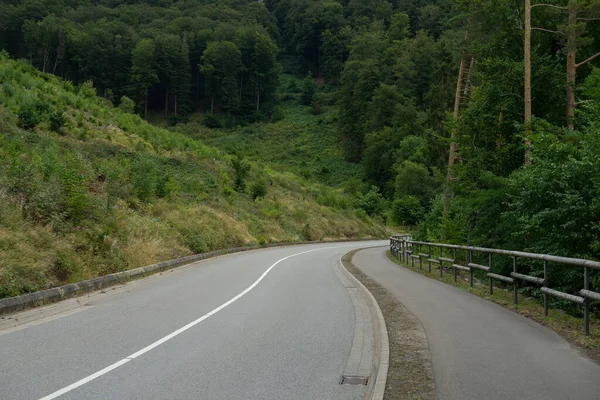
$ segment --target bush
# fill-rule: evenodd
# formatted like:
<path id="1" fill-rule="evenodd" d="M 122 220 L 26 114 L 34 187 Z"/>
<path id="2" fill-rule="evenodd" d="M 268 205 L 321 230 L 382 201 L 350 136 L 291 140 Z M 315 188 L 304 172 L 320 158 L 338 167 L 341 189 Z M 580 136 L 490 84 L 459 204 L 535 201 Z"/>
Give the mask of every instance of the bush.
<path id="1" fill-rule="evenodd" d="M 55 110 L 55 111 L 51 113 L 49 119 L 50 125 L 50 129 L 56 133 L 60 133 L 62 126 L 63 128 L 66 124 L 66 119 L 63 112 L 58 110 Z"/>
<path id="2" fill-rule="evenodd" d="M 213 115 L 208 114 L 204 116 L 203 123 L 206 127 L 211 128 L 221 128 L 222 126 L 221 122 L 217 117 Z"/>
<path id="3" fill-rule="evenodd" d="M 127 113 L 134 113 L 135 109 L 135 102 L 131 99 L 125 95 L 121 97 L 119 107 L 120 110 Z"/>
<path id="4" fill-rule="evenodd" d="M 26 103 L 22 105 L 18 113 L 18 125 L 23 129 L 30 130 L 32 129 L 44 120 L 47 112 L 48 106 L 44 104 L 37 101 L 26 102 Z"/>
<path id="5" fill-rule="evenodd" d="M 384 204 L 384 200 L 383 196 L 379 193 L 379 189 L 375 186 L 372 186 L 370 191 L 363 196 L 359 201 L 358 206 L 366 212 L 370 216 L 381 214 Z"/>
<path id="6" fill-rule="evenodd" d="M 274 107 L 273 112 L 271 116 L 271 122 L 277 122 L 282 120 L 285 118 L 285 114 L 281 108 L 279 107 Z"/>
<path id="7" fill-rule="evenodd" d="M 267 187 L 266 183 L 263 179 L 259 179 L 253 183 L 250 189 L 251 189 L 251 196 L 253 200 L 255 200 L 262 197 L 265 197 L 267 193 Z"/>
<path id="8" fill-rule="evenodd" d="M 245 180 L 249 171 L 250 171 L 251 165 L 245 160 L 243 156 L 236 155 L 231 161 L 232 166 L 235 172 L 234 185 L 236 191 L 240 191 L 244 190 L 245 186 Z"/>
<path id="9" fill-rule="evenodd" d="M 310 73 L 309 73 L 305 79 L 303 80 L 301 100 L 303 105 L 310 105 L 313 99 L 316 89 L 316 87 Z"/>
<path id="10" fill-rule="evenodd" d="M 415 225 L 423 218 L 425 211 L 422 206 L 420 200 L 416 196 L 412 196 L 404 196 L 394 201 L 392 205 L 392 218 L 397 224 L 404 225 Z"/>

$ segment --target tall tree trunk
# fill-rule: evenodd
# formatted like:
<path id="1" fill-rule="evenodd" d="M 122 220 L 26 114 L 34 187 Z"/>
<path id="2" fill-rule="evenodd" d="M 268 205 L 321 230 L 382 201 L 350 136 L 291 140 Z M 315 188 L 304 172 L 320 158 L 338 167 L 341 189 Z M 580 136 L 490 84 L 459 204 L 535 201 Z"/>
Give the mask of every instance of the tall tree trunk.
<path id="1" fill-rule="evenodd" d="M 574 128 L 575 109 L 576 105 L 575 100 L 575 89 L 577 65 L 576 66 L 577 34 L 575 27 L 577 20 L 577 13 L 575 7 L 571 6 L 569 9 L 567 39 L 567 63 L 566 102 L 566 116 L 568 129 L 573 130 Z"/>
<path id="2" fill-rule="evenodd" d="M 177 93 L 175 94 L 174 105 L 174 114 L 177 115 Z"/>
<path id="3" fill-rule="evenodd" d="M 214 105 L 214 96 L 215 95 L 211 96 L 211 104 L 210 113 L 211 117 L 213 115 Z"/>
<path id="4" fill-rule="evenodd" d="M 146 88 L 145 92 L 144 109 L 144 119 L 147 120 L 148 108 L 148 88 Z"/>
<path id="5" fill-rule="evenodd" d="M 465 65 L 465 56 L 463 54 L 460 62 L 455 94 L 455 98 L 453 114 L 454 125 L 451 131 L 451 138 L 449 153 L 446 186 L 444 200 L 444 207 L 447 211 L 451 203 L 451 197 L 450 184 L 454 177 L 453 169 L 454 167 L 456 156 L 456 144 L 455 139 L 457 131 L 457 125 L 460 109 L 461 90 Z M 470 17 L 468 17 L 465 35 L 465 42 L 468 40 L 470 23 Z"/>
<path id="6" fill-rule="evenodd" d="M 531 165 L 530 152 L 531 142 L 529 138 L 531 133 L 531 119 L 532 115 L 531 92 L 531 0 L 525 0 L 525 21 L 524 44 L 524 114 L 525 134 L 525 138 L 524 142 L 525 146 L 525 153 L 524 157 L 525 165 L 527 166 Z"/>

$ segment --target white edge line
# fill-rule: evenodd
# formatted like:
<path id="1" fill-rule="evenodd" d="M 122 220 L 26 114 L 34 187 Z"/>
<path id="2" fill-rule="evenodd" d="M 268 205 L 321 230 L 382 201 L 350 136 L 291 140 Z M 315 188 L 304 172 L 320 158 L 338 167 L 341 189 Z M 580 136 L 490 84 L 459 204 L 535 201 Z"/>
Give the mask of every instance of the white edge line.
<path id="1" fill-rule="evenodd" d="M 325 250 L 335 248 L 342 248 L 350 245 L 344 246 L 333 246 L 305 251 L 287 256 L 277 261 L 273 264 L 251 285 L 243 291 L 225 303 L 214 309 L 208 313 L 184 326 L 144 348 L 117 362 L 78 381 L 70 385 L 41 398 L 39 400 L 52 400 L 81 386 L 123 365 L 166 342 L 198 324 L 227 307 L 238 300 L 257 286 L 276 265 L 290 258 L 300 255 L 316 251 Z"/>

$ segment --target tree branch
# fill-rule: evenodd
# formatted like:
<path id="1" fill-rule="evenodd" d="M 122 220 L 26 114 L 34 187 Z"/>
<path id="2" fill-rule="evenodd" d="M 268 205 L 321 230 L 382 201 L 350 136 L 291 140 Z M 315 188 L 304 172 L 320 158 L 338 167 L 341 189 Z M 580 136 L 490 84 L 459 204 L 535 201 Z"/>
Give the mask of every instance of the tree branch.
<path id="1" fill-rule="evenodd" d="M 548 7 L 556 8 L 562 10 L 568 10 L 568 7 L 564 7 L 558 6 L 552 4 L 538 3 L 540 4 L 535 4 L 531 6 L 531 10 L 532 9 L 535 7 L 541 6 Z"/>
<path id="2" fill-rule="evenodd" d="M 575 67 L 578 68 L 583 65 L 589 62 L 590 62 L 599 56 L 600 56 L 600 52 L 597 53 L 585 60 L 581 62 L 576 64 Z"/>
<path id="3" fill-rule="evenodd" d="M 600 18 L 599 17 L 595 17 L 593 18 L 579 18 L 576 20 L 581 21 L 600 21 Z"/>
<path id="4" fill-rule="evenodd" d="M 564 36 L 566 36 L 567 35 L 563 32 L 561 31 L 557 31 L 541 28 L 537 27 L 533 27 L 530 29 L 535 30 L 537 30 L 551 33 L 556 34 L 560 34 Z"/>

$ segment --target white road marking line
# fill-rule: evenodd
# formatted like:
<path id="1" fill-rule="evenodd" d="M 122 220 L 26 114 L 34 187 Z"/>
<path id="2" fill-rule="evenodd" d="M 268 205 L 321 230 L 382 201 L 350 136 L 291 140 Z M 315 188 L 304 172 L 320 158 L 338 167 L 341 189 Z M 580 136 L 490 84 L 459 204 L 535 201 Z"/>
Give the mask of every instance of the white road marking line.
<path id="1" fill-rule="evenodd" d="M 279 260 L 272 265 L 250 286 L 230 300 L 201 317 L 153 343 L 148 346 L 113 364 L 68 386 L 46 396 L 39 400 L 52 400 L 85 384 L 121 366 L 164 343 L 189 329 L 222 310 L 242 297 L 256 287 L 266 276 L 272 269 L 280 263 L 290 258 L 300 255 L 316 251 L 325 250 L 335 248 L 348 247 L 347 246 L 333 246 L 310 250 L 290 255 Z"/>

